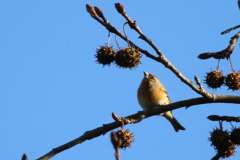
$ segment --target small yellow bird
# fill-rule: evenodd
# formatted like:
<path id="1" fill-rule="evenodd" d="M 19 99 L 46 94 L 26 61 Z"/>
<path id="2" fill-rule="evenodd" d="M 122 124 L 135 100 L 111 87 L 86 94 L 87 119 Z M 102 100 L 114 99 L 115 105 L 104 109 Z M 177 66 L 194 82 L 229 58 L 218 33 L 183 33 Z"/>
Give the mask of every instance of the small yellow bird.
<path id="1" fill-rule="evenodd" d="M 161 107 L 161 105 L 163 105 L 170 104 L 171 102 L 167 92 L 163 85 L 161 83 L 156 76 L 150 73 L 144 72 L 144 77 L 138 89 L 137 95 L 140 106 L 145 110 L 151 109 L 157 107 Z M 166 112 L 160 114 L 158 114 L 163 116 L 171 123 L 177 133 L 180 130 L 185 130 L 185 128 L 176 120 L 172 114 L 172 111 L 168 111 Z"/>

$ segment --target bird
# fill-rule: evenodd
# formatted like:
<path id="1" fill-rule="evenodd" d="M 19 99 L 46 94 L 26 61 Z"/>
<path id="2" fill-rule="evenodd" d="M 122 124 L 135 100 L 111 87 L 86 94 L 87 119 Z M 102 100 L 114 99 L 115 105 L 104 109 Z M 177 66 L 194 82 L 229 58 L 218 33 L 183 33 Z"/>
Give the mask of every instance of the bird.
<path id="1" fill-rule="evenodd" d="M 144 72 L 144 77 L 141 82 L 137 92 L 137 95 L 138 101 L 143 110 L 154 109 L 152 108 L 161 107 L 162 105 L 166 105 L 171 103 L 170 99 L 166 90 L 162 84 L 156 76 L 150 73 Z M 185 130 L 185 129 L 175 118 L 172 114 L 172 111 L 168 111 L 160 114 L 158 114 L 166 118 L 172 125 L 175 131 L 177 132 L 180 130 Z"/>

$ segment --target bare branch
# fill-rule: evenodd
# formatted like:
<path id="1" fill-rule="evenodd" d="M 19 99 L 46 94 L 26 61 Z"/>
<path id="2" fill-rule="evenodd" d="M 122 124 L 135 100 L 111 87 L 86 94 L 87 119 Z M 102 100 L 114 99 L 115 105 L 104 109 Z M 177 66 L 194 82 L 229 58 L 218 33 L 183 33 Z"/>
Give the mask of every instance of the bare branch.
<path id="1" fill-rule="evenodd" d="M 211 103 L 233 103 L 240 104 L 240 96 L 222 95 L 212 95 L 214 96 L 213 100 L 208 99 L 203 97 L 195 98 L 190 99 L 176 102 L 166 105 L 150 110 L 145 111 L 141 111 L 135 114 L 130 115 L 124 118 L 125 119 L 130 120 L 128 121 L 124 121 L 125 125 L 132 123 L 137 123 L 141 121 L 143 119 L 168 111 L 188 106 L 188 107 L 196 105 Z M 119 127 L 121 127 L 122 123 L 120 122 L 111 122 L 113 123 L 106 124 L 93 130 L 87 131 L 81 136 L 71 141 L 56 148 L 53 148 L 50 152 L 39 158 L 36 160 L 47 160 L 54 156 L 55 155 L 76 145 L 84 142 L 84 141 L 92 139 L 105 134 L 110 131 Z"/>
<path id="2" fill-rule="evenodd" d="M 200 89 L 196 86 L 190 81 L 185 77 L 183 76 L 181 72 L 176 69 L 167 59 L 159 49 L 155 46 L 153 42 L 144 35 L 138 26 L 137 27 L 136 21 L 132 21 L 131 19 L 124 11 L 122 15 L 125 17 L 129 24 L 131 28 L 138 32 L 140 34 L 140 38 L 147 42 L 156 52 L 159 56 L 160 57 L 155 57 L 155 56 L 151 54 L 147 51 L 139 47 L 131 41 L 129 40 L 120 32 L 113 26 L 108 23 L 107 24 L 102 21 L 97 17 L 96 16 L 92 16 L 92 17 L 104 26 L 105 26 L 108 31 L 113 33 L 117 35 L 125 41 L 128 42 L 142 53 L 148 57 L 156 61 L 161 63 L 167 68 L 171 70 L 180 80 L 191 88 L 196 92 L 204 97 L 211 99 L 213 99 L 213 95 L 207 92 L 206 90 Z"/>

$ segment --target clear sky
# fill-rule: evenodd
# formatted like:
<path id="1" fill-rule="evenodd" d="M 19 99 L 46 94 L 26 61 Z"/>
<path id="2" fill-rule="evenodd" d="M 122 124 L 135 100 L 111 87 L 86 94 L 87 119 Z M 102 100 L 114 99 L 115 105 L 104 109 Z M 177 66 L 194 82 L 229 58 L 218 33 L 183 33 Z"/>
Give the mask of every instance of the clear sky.
<path id="1" fill-rule="evenodd" d="M 143 56 L 141 65 L 135 69 L 119 69 L 114 65 L 103 67 L 95 62 L 94 56 L 96 48 L 106 43 L 108 33 L 106 29 L 88 15 L 85 8 L 86 3 L 101 8 L 109 22 L 122 32 L 122 26 L 125 21 L 115 9 L 114 5 L 117 1 L 77 0 L 65 1 L 47 0 L 23 1 L 1 0 L 0 5 L 0 126 L 0 158 L 8 160 L 19 160 L 23 153 L 27 153 L 30 160 L 38 158 L 55 148 L 80 136 L 87 130 L 91 130 L 104 124 L 112 122 L 111 113 L 115 112 L 122 117 L 135 113 L 141 110 L 136 97 L 136 92 L 145 71 L 155 74 L 165 86 L 173 102 L 192 98 L 201 97 L 183 83 L 170 71 L 160 64 Z M 202 60 L 197 59 L 198 54 L 205 52 L 214 52 L 222 50 L 228 46 L 230 38 L 239 31 L 235 30 L 225 35 L 219 34 L 226 29 L 239 25 L 239 11 L 236 0 L 228 1 L 177 0 L 171 1 L 132 1 L 122 0 L 117 2 L 124 4 L 128 15 L 135 20 L 145 35 L 152 40 L 172 63 L 185 76 L 194 82 L 194 75 L 198 76 L 203 82 L 205 73 L 216 67 L 217 63 L 216 59 Z M 186 129 L 186 131 L 175 132 L 170 124 L 163 117 L 155 116 L 144 120 L 140 123 L 125 126 L 125 129 L 129 129 L 135 134 L 135 140 L 131 148 L 121 151 L 121 158 L 144 160 L 148 159 L 181 160 L 197 160 L 210 159 L 216 154 L 208 141 L 209 133 L 219 123 L 210 121 L 205 118 L 213 114 L 235 116 L 239 116 L 239 105 L 221 104 L 196 105 L 186 110 L 182 108 L 172 112 Z M 114 150 L 110 142 L 109 133 L 108 134 L 83 143 L 56 155 L 52 160 L 103 159 L 113 159 Z M 152 54 L 156 53 L 144 42 L 138 38 L 139 35 L 128 27 L 126 27 L 128 38 Z M 232 58 L 235 70 L 240 70 L 239 42 L 237 42 Z M 204 86 L 208 91 L 215 94 L 221 94 L 240 95 L 236 92 L 228 91 L 225 86 L 215 91 Z M 219 69 L 225 74 L 231 72 L 229 61 L 223 60 Z M 126 47 L 127 43 L 118 38 L 121 47 Z M 117 48 L 112 34 L 110 44 Z M 230 123 L 224 123 L 224 129 L 231 129 Z M 234 159 L 240 159 L 240 153 L 236 153 Z"/>

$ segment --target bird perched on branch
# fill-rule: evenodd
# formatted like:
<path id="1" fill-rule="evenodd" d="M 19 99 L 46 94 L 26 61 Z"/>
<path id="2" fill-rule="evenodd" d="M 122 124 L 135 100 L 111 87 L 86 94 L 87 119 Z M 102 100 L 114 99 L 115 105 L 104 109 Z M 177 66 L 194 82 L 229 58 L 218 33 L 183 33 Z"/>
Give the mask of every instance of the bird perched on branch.
<path id="1" fill-rule="evenodd" d="M 145 110 L 152 109 L 157 107 L 161 107 L 163 105 L 170 104 L 171 102 L 167 92 L 163 85 L 161 83 L 156 76 L 150 73 L 144 72 L 144 77 L 138 89 L 137 95 L 140 106 Z M 176 120 L 172 114 L 172 111 L 169 111 L 159 114 L 163 116 L 171 123 L 177 133 L 180 130 L 185 130 L 185 128 Z"/>

